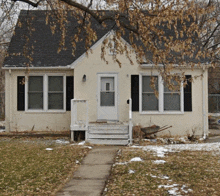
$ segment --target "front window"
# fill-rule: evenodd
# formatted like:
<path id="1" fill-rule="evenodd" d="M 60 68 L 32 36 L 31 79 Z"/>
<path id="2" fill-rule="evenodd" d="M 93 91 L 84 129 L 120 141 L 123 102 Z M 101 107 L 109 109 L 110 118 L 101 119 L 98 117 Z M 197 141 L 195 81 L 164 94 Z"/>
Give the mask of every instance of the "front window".
<path id="1" fill-rule="evenodd" d="M 159 104 L 158 99 L 155 95 L 155 91 L 158 91 L 158 77 L 156 76 L 150 77 L 152 76 L 143 76 L 142 81 L 142 110 L 145 111 L 158 111 L 159 109 Z"/>
<path id="2" fill-rule="evenodd" d="M 179 83 L 175 81 L 171 81 L 171 86 L 170 88 L 165 85 L 164 86 L 164 111 L 180 111 L 180 88 L 178 84 Z"/>
<path id="3" fill-rule="evenodd" d="M 64 100 L 65 102 L 64 95 L 65 95 L 64 90 L 64 83 L 65 77 L 63 76 L 56 76 L 50 75 L 44 74 L 46 75 L 38 76 L 29 76 L 28 80 L 27 91 L 27 96 L 28 100 L 26 108 L 30 111 L 58 111 L 65 110 L 64 105 L 65 105 Z"/>
<path id="4" fill-rule="evenodd" d="M 64 96 L 63 89 L 63 76 L 49 76 L 48 79 L 48 109 L 63 109 L 63 94 Z"/>
<path id="5" fill-rule="evenodd" d="M 31 76 L 29 77 L 28 94 L 28 109 L 43 109 L 43 94 L 44 96 L 43 87 L 43 76 Z"/>
<path id="6" fill-rule="evenodd" d="M 140 79 L 141 85 L 140 84 L 141 100 L 140 111 L 146 113 L 166 113 L 179 112 L 183 112 L 183 88 L 181 84 L 180 86 L 177 82 L 173 80 L 170 82 L 170 86 L 167 87 L 165 83 L 163 81 L 161 76 L 159 75 L 157 76 L 141 75 Z"/>

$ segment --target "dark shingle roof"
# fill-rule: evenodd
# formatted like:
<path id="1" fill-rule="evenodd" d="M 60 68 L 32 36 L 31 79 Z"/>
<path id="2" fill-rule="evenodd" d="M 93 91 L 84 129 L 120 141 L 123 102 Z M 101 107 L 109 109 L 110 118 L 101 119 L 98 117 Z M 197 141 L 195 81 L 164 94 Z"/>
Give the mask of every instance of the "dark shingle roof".
<path id="1" fill-rule="evenodd" d="M 72 54 L 72 46 L 70 42 L 74 34 L 77 32 L 76 27 L 79 25 L 77 21 L 74 17 L 69 16 L 68 20 L 69 22 L 67 26 L 67 33 L 65 37 L 66 42 L 65 45 L 66 50 L 61 50 L 58 54 L 59 43 L 61 39 L 61 34 L 58 28 L 53 35 L 51 31 L 50 25 L 46 25 L 45 19 L 47 11 L 40 10 L 32 11 L 28 11 L 22 10 L 19 17 L 18 22 L 15 29 L 15 32 L 11 40 L 8 51 L 8 56 L 5 58 L 4 65 L 8 67 L 12 66 L 21 67 L 25 67 L 29 60 L 28 58 L 23 55 L 23 54 L 27 45 L 27 54 L 31 54 L 31 66 L 40 67 L 66 66 L 74 62 L 78 58 L 86 51 L 85 46 L 85 39 L 76 43 L 76 48 L 74 57 Z M 110 31 L 113 26 L 113 22 L 109 21 L 107 23 L 107 28 L 104 28 L 98 23 L 93 19 L 92 28 L 96 29 L 97 33 L 97 41 Z M 31 27 L 34 31 L 29 32 L 28 27 Z M 27 36 L 30 39 L 27 43 Z M 27 22 L 31 18 L 31 23 Z M 82 39 L 84 37 L 82 31 Z"/>
<path id="2" fill-rule="evenodd" d="M 12 38 L 8 51 L 8 55 L 5 59 L 4 64 L 5 67 L 26 67 L 27 63 L 31 62 L 30 66 L 39 67 L 56 67 L 61 66 L 63 67 L 71 64 L 82 55 L 86 51 L 85 44 L 85 32 L 82 32 L 81 35 L 82 40 L 76 43 L 75 55 L 72 55 L 72 46 L 70 42 L 73 37 L 73 35 L 77 32 L 76 27 L 79 25 L 76 18 L 69 13 L 68 18 L 67 31 L 65 38 L 65 50 L 61 50 L 58 54 L 59 43 L 61 39 L 61 33 L 58 27 L 53 35 L 51 31 L 50 25 L 46 25 L 46 14 L 50 11 L 42 10 L 28 11 L 22 10 L 19 17 L 18 22 L 15 29 L 15 33 Z M 104 27 L 98 23 L 95 19 L 91 18 L 91 27 L 96 30 L 97 34 L 97 38 L 96 42 L 112 29 L 117 29 L 117 25 L 114 25 L 114 21 L 106 21 L 105 23 L 107 27 Z M 165 26 L 157 28 L 162 28 L 166 36 L 171 36 L 175 37 L 174 29 L 170 29 Z M 197 63 L 198 60 L 194 58 L 184 57 L 184 62 L 193 62 Z M 181 62 L 174 56 L 179 56 L 173 53 L 169 60 L 176 63 Z M 146 50 L 145 54 L 150 62 L 152 58 L 151 52 Z M 129 33 L 127 32 L 123 37 L 129 44 Z M 31 56 L 31 61 L 23 53 L 25 52 Z M 142 45 L 141 41 L 135 40 L 136 44 Z M 112 14 L 112 11 L 103 11 L 107 14 Z M 201 62 L 207 62 L 207 58 L 199 61 Z M 31 31 L 27 28 L 35 29 Z M 94 41 L 92 45 L 95 43 Z"/>

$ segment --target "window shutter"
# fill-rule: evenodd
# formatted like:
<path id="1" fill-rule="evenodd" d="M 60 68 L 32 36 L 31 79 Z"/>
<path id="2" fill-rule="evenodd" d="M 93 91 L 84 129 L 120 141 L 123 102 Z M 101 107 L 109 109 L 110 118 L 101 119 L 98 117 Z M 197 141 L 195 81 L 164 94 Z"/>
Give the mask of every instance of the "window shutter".
<path id="1" fill-rule="evenodd" d="M 131 91 L 132 107 L 132 111 L 139 111 L 139 75 L 131 75 Z"/>
<path id="2" fill-rule="evenodd" d="M 67 76 L 66 79 L 66 111 L 70 111 L 71 109 L 71 99 L 75 98 L 74 97 L 74 91 L 73 87 L 74 89 L 74 83 L 73 85 L 74 79 L 73 81 L 74 77 L 72 76 Z"/>
<path id="3" fill-rule="evenodd" d="M 187 80 L 187 84 L 184 89 L 184 111 L 192 111 L 192 82 L 188 80 L 192 79 L 191 78 L 191 75 L 187 75 L 185 76 Z"/>
<path id="4" fill-rule="evenodd" d="M 17 110 L 20 111 L 24 111 L 25 109 L 25 85 L 24 80 L 25 82 L 25 76 L 18 76 L 17 79 Z"/>

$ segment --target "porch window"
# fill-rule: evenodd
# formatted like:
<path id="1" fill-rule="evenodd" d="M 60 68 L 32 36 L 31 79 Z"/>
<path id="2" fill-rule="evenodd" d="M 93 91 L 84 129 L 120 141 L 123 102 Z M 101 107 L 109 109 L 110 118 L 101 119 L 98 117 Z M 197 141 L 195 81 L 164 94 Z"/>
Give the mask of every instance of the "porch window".
<path id="1" fill-rule="evenodd" d="M 144 75 L 144 74 L 140 76 L 140 104 L 140 109 L 141 113 L 173 113 L 177 112 L 179 113 L 183 113 L 183 88 L 182 83 L 179 87 L 179 84 L 175 81 L 171 81 L 172 86 L 172 90 L 166 86 L 162 79 L 163 78 L 159 75 L 155 76 Z"/>
<path id="2" fill-rule="evenodd" d="M 50 75 L 44 74 L 46 75 L 36 76 L 29 76 L 28 80 L 27 91 L 27 98 L 28 102 L 26 104 L 26 110 L 31 111 L 65 111 L 65 90 L 64 86 L 66 77 L 64 75 L 60 76 L 56 75 Z"/>

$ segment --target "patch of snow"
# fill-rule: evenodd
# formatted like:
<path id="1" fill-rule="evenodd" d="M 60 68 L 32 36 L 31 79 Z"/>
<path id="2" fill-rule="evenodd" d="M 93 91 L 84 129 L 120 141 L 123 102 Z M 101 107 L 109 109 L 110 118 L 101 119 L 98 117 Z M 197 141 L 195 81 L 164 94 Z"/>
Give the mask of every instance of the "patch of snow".
<path id="1" fill-rule="evenodd" d="M 83 146 L 83 148 L 87 148 L 92 149 L 92 147 L 90 146 Z"/>
<path id="2" fill-rule="evenodd" d="M 159 185 L 158 188 L 172 188 L 178 186 L 178 184 L 175 184 L 171 185 Z"/>
<path id="3" fill-rule="evenodd" d="M 157 176 L 150 174 L 151 177 L 156 178 L 157 178 Z"/>
<path id="4" fill-rule="evenodd" d="M 153 161 L 155 164 L 163 164 L 167 161 L 163 160 L 157 160 Z"/>
<path id="5" fill-rule="evenodd" d="M 129 162 L 118 162 L 114 164 L 113 165 L 113 166 L 118 165 L 125 165 Z"/>
<path id="6" fill-rule="evenodd" d="M 57 138 L 56 143 L 63 144 L 69 144 L 71 142 L 64 140 L 58 139 Z"/>
<path id="7" fill-rule="evenodd" d="M 79 164 L 79 161 L 77 159 L 75 163 L 78 164 Z"/>
<path id="8" fill-rule="evenodd" d="M 185 193 L 192 192 L 192 189 L 187 189 L 187 186 L 185 185 L 184 184 L 181 188 L 181 190 Z"/>
<path id="9" fill-rule="evenodd" d="M 180 137 L 179 140 L 183 142 L 187 142 L 188 140 L 189 139 L 185 136 L 186 137 Z"/>
<path id="10" fill-rule="evenodd" d="M 140 157 L 136 157 L 134 158 L 133 158 L 129 161 L 132 162 L 139 162 L 143 161 Z"/>
<path id="11" fill-rule="evenodd" d="M 169 177 L 165 175 L 166 176 L 160 176 L 162 177 L 158 176 L 157 176 L 150 174 L 150 176 L 154 178 L 165 179 L 169 179 Z M 148 174 L 147 173 L 147 175 L 148 175 Z"/>
<path id="12" fill-rule="evenodd" d="M 83 142 L 78 143 L 78 145 L 84 145 L 85 143 L 85 141 L 81 141 Z"/>
<path id="13" fill-rule="evenodd" d="M 148 150 L 150 151 L 154 151 L 158 157 L 165 157 L 165 153 L 169 152 L 167 151 L 169 150 L 161 146 L 150 146 L 150 147 L 149 149 L 147 145 L 146 147 L 143 147 L 143 150 L 149 151 Z"/>
<path id="14" fill-rule="evenodd" d="M 143 146 L 141 146 L 137 145 L 139 146 L 135 145 L 130 146 L 133 148 L 143 148 Z"/>
<path id="15" fill-rule="evenodd" d="M 133 170 L 129 170 L 129 174 L 132 174 L 136 172 Z"/>
<path id="16" fill-rule="evenodd" d="M 162 179 L 169 179 L 169 176 L 161 176 L 163 177 L 159 177 Z"/>
<path id="17" fill-rule="evenodd" d="M 46 150 L 50 151 L 54 149 L 52 148 L 46 148 Z"/>
<path id="18" fill-rule="evenodd" d="M 82 146 L 85 145 L 85 141 L 81 141 L 83 142 L 75 143 L 70 144 L 72 145 L 78 145 Z"/>
<path id="19" fill-rule="evenodd" d="M 168 192 L 170 195 L 174 195 L 177 196 L 181 194 L 177 191 L 180 189 L 176 188 L 172 188 L 171 190 L 168 190 Z"/>
<path id="20" fill-rule="evenodd" d="M 156 146 L 152 145 L 144 146 L 132 146 L 132 148 L 141 148 L 146 151 L 151 151 L 155 153 L 158 157 L 164 157 L 166 153 L 171 152 L 188 151 L 219 151 L 220 153 L 220 142 L 215 142 L 217 143 L 206 143 L 188 144 L 174 144 L 162 146 Z"/>

